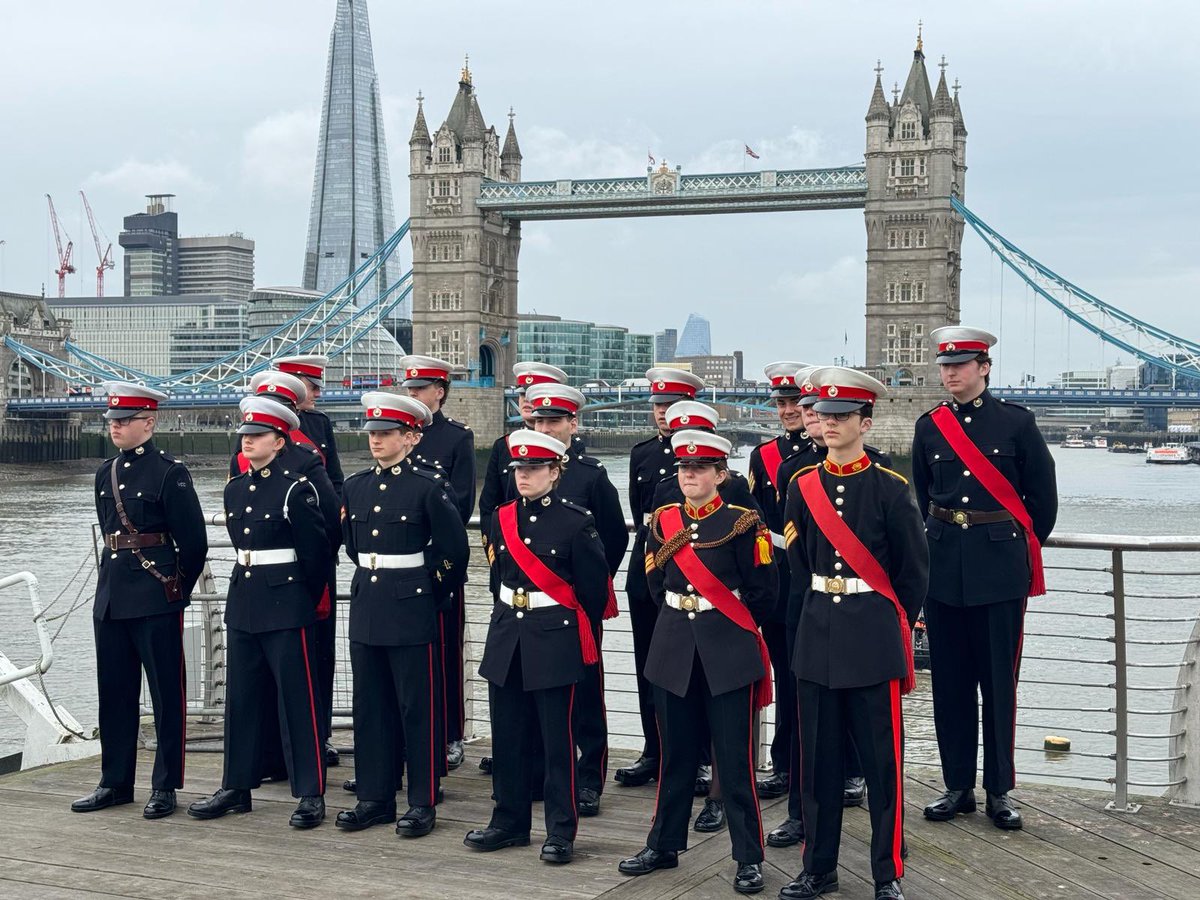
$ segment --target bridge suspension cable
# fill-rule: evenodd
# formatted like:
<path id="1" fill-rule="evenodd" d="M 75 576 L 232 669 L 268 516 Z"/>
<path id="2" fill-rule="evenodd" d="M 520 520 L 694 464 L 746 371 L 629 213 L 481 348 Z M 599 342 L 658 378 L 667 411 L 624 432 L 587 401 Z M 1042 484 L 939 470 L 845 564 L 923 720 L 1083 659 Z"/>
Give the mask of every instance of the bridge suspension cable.
<path id="1" fill-rule="evenodd" d="M 1140 319 L 1094 296 L 1061 276 L 1019 248 L 972 212 L 956 198 L 951 198 L 952 205 L 983 240 L 1002 263 L 1017 274 L 1029 288 L 1063 312 L 1065 316 L 1109 344 L 1174 373 L 1192 376 L 1200 375 L 1200 344 L 1173 334 Z"/>

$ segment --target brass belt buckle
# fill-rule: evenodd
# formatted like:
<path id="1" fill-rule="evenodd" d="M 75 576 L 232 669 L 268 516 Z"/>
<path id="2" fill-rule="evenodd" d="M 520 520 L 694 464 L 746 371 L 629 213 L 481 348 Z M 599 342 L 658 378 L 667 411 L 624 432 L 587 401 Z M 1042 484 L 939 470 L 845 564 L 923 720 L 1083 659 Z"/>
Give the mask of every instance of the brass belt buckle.
<path id="1" fill-rule="evenodd" d="M 826 578 L 826 593 L 833 594 L 844 594 L 846 587 L 846 580 L 842 577 L 837 576 Z"/>
<path id="2" fill-rule="evenodd" d="M 953 516 L 952 516 L 954 524 L 963 525 L 968 525 L 968 516 L 966 512 L 959 510 L 953 512 Z"/>
<path id="3" fill-rule="evenodd" d="M 514 590 L 513 601 L 513 606 L 519 609 L 523 609 L 527 608 L 529 604 L 529 600 L 528 596 L 523 589 Z"/>
<path id="4" fill-rule="evenodd" d="M 697 609 L 698 605 L 694 596 L 685 596 L 681 598 L 680 604 L 680 608 L 685 611 L 693 611 Z"/>

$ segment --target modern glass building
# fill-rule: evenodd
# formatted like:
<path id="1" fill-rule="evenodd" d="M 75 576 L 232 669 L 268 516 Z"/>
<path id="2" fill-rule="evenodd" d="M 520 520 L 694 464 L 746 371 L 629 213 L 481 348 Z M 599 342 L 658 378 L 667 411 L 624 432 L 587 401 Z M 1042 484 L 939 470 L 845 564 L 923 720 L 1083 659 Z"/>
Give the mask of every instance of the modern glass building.
<path id="1" fill-rule="evenodd" d="M 329 292 L 351 275 L 395 230 L 392 193 L 378 80 L 376 76 L 366 0 L 338 0 L 335 22 L 331 32 L 302 285 L 323 294 Z M 359 293 L 362 303 L 375 298 L 402 274 L 398 265 L 384 264 L 376 278 Z M 395 311 L 398 317 L 412 319 L 407 300 Z"/>
<path id="2" fill-rule="evenodd" d="M 178 215 L 171 208 L 172 194 L 147 195 L 147 211 L 125 217 L 118 242 L 124 251 L 124 295 L 134 297 L 174 295 L 178 293 Z"/>
<path id="3" fill-rule="evenodd" d="M 678 339 L 677 329 L 669 328 L 654 335 L 654 363 L 668 363 L 675 358 Z"/>
<path id="4" fill-rule="evenodd" d="M 564 370 L 574 386 L 602 380 L 612 386 L 630 378 L 641 378 L 653 364 L 654 336 L 649 334 L 635 334 L 621 327 L 533 314 L 520 316 L 518 331 L 518 360 L 546 362 Z"/>
<path id="5" fill-rule="evenodd" d="M 702 356 L 708 356 L 712 354 L 711 345 L 710 324 L 707 319 L 693 312 L 688 318 L 682 333 L 679 338 L 675 352 L 675 358 Z"/>

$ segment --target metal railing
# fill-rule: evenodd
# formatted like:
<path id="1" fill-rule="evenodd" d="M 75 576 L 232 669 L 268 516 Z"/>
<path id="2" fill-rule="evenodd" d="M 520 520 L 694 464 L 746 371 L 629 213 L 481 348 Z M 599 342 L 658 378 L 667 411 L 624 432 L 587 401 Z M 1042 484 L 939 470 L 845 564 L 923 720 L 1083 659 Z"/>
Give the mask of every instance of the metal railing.
<path id="1" fill-rule="evenodd" d="M 1165 790 L 1172 801 L 1200 805 L 1200 703 L 1191 702 L 1200 647 L 1200 538 L 1057 533 L 1046 543 L 1047 594 L 1028 603 L 1018 704 L 1017 774 L 1025 778 L 1110 785 L 1113 790 L 1112 809 L 1135 812 L 1139 805 L 1130 801 L 1130 788 Z M 223 714 L 224 666 L 222 604 L 234 557 L 223 529 L 210 540 L 210 563 L 215 579 L 204 584 L 186 614 L 189 712 L 205 717 Z M 639 751 L 642 741 L 623 567 L 616 584 L 621 616 L 606 623 L 603 650 L 610 745 L 615 749 Z M 474 519 L 466 599 L 466 705 L 468 738 L 489 735 L 486 682 L 477 675 L 493 601 L 487 587 L 487 566 Z M 910 763 L 937 765 L 929 676 L 919 673 L 917 690 L 906 698 L 906 757 Z M 352 694 L 348 636 L 348 595 L 340 594 L 338 665 L 334 696 L 335 727 L 348 728 Z M 774 706 L 762 711 L 759 759 L 765 761 L 774 730 Z M 1043 739 L 1050 733 L 1070 735 L 1070 750 L 1046 750 Z M 352 567 L 339 566 L 339 587 L 348 588 Z M 1177 678 L 1163 679 L 1173 669 Z"/>

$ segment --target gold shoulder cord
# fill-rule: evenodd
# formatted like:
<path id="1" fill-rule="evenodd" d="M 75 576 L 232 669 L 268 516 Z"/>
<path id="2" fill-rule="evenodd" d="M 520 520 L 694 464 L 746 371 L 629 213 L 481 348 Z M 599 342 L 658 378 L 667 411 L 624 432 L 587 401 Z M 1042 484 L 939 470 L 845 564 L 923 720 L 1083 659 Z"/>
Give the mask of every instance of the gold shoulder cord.
<path id="1" fill-rule="evenodd" d="M 685 545 L 689 544 L 696 549 L 710 549 L 724 545 L 739 535 L 757 530 L 759 522 L 758 514 L 751 509 L 740 514 L 729 534 L 717 540 L 705 542 L 691 541 L 691 532 L 685 527 L 672 538 L 664 541 L 657 515 L 651 522 L 652 532 L 662 545 L 654 556 L 655 565 L 660 569 Z"/>

